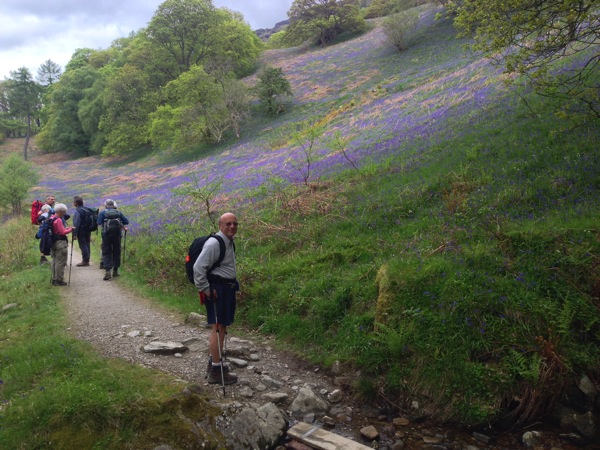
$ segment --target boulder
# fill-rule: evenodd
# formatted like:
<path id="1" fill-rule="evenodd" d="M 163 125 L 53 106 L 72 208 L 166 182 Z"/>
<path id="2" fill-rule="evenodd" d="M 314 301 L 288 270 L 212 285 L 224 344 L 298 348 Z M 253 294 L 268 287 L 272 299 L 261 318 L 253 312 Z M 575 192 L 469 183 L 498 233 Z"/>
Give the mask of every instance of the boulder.
<path id="1" fill-rule="evenodd" d="M 245 408 L 236 415 L 226 432 L 228 444 L 228 448 L 232 448 L 242 450 L 249 449 L 263 449 L 274 448 L 275 444 L 282 438 L 288 427 L 288 417 L 272 403 L 267 403 L 257 408 L 251 407 Z"/>
<path id="2" fill-rule="evenodd" d="M 309 413 L 320 414 L 326 413 L 329 408 L 329 404 L 324 400 L 315 394 L 310 387 L 304 386 L 299 391 L 297 396 L 292 403 L 290 409 L 294 417 L 302 417 Z"/>

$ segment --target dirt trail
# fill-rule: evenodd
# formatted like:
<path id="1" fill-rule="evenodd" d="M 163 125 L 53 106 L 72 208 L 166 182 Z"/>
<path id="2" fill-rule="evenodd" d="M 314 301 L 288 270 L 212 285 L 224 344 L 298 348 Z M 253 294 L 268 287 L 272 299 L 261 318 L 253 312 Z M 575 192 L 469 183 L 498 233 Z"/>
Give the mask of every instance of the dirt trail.
<path id="1" fill-rule="evenodd" d="M 71 329 L 79 339 L 91 342 L 102 356 L 121 358 L 131 362 L 159 369 L 187 381 L 193 382 L 203 379 L 201 372 L 202 363 L 205 359 L 206 351 L 193 351 L 184 353 L 181 358 L 169 355 L 158 355 L 142 352 L 140 348 L 153 340 L 181 342 L 195 336 L 203 345 L 208 339 L 208 331 L 183 324 L 183 318 L 178 314 L 159 307 L 145 299 L 133 294 L 123 287 L 118 278 L 108 281 L 103 280 L 104 271 L 99 269 L 99 263 L 94 261 L 90 267 L 76 267 L 81 258 L 76 243 L 75 245 L 69 286 L 62 288 L 72 322 Z M 132 335 L 139 331 L 139 336 Z M 66 278 L 69 270 L 67 265 Z M 127 276 L 124 271 L 122 276 Z"/>
<path id="2" fill-rule="evenodd" d="M 71 320 L 71 329 L 78 338 L 88 341 L 104 356 L 121 358 L 131 362 L 155 368 L 176 376 L 188 382 L 203 384 L 207 361 L 209 330 L 202 326 L 186 324 L 186 317 L 178 312 L 171 311 L 133 293 L 120 282 L 120 277 L 107 281 L 103 280 L 104 271 L 99 269 L 98 261 L 92 261 L 90 267 L 76 267 L 77 262 L 81 261 L 79 250 L 75 244 L 71 270 L 70 285 L 62 288 Z M 313 368 L 301 370 L 298 365 L 303 363 L 288 355 L 275 351 L 264 342 L 237 338 L 235 323 L 230 329 L 227 346 L 232 352 L 239 347 L 250 348 L 257 352 L 259 360 L 245 368 L 236 370 L 244 386 L 253 380 L 258 374 L 252 371 L 259 367 L 262 374 L 269 372 L 273 376 L 307 380 L 323 386 L 329 385 L 329 381 L 315 377 Z M 194 338 L 197 340 L 188 344 L 189 349 L 179 357 L 171 355 L 157 355 L 143 352 L 140 348 L 152 341 L 168 341 L 183 342 Z M 126 270 L 121 269 L 122 277 L 128 276 Z M 69 265 L 64 276 L 68 279 Z M 199 306 L 195 312 L 204 313 Z M 235 397 L 235 386 L 230 390 Z M 214 390 L 219 393 L 219 385 Z"/>

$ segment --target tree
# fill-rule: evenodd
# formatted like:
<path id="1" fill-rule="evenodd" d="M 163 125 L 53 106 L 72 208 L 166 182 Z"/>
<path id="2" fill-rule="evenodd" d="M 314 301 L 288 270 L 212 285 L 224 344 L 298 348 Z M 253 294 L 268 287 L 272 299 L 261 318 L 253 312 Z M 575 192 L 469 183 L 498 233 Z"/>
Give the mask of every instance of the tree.
<path id="1" fill-rule="evenodd" d="M 175 79 L 194 65 L 201 65 L 208 70 L 211 59 L 228 60 L 237 77 L 249 75 L 254 68 L 256 59 L 262 48 L 262 43 L 247 23 L 243 21 L 241 15 L 223 8 L 219 9 L 215 8 L 210 0 L 168 0 L 161 4 L 146 29 L 134 43 L 133 48 L 134 62 L 158 80 L 157 87 Z M 161 73 L 163 77 L 156 77 L 155 72 Z"/>
<path id="2" fill-rule="evenodd" d="M 163 90 L 165 105 L 160 106 L 151 116 L 150 136 L 153 146 L 162 149 L 172 148 L 183 149 L 190 149 L 202 143 L 220 142 L 228 130 L 233 130 L 238 137 L 240 124 L 248 115 L 248 100 L 247 89 L 241 82 L 229 77 L 221 76 L 219 80 L 206 72 L 202 66 L 193 66 L 190 70 L 180 75 L 177 80 L 170 82 Z"/>
<path id="3" fill-rule="evenodd" d="M 26 136 L 23 148 L 23 155 L 25 161 L 28 157 L 27 151 L 31 134 L 31 126 L 32 120 L 40 110 L 41 102 L 41 91 L 40 87 L 33 79 L 31 74 L 27 68 L 22 67 L 15 71 L 11 71 L 9 80 L 7 81 L 8 85 L 8 98 L 10 113 L 13 117 L 18 117 L 24 119 L 26 124 Z"/>
<path id="4" fill-rule="evenodd" d="M 270 115 L 279 114 L 285 110 L 285 103 L 287 98 L 293 95 L 289 81 L 285 77 L 281 68 L 267 67 L 257 76 L 259 80 L 254 89 L 265 112 Z"/>
<path id="5" fill-rule="evenodd" d="M 103 148 L 102 155 L 111 156 L 127 154 L 137 150 L 144 149 L 149 146 L 148 124 L 149 114 L 155 109 L 157 102 L 156 93 L 149 88 L 148 78 L 143 71 L 131 65 L 126 65 L 117 71 L 108 79 L 103 98 L 105 110 L 98 126 L 100 130 L 106 134 L 106 144 Z"/>
<path id="6" fill-rule="evenodd" d="M 360 13 L 360 9 L 356 0 L 295 0 L 288 13 L 290 24 L 286 30 L 287 40 L 290 44 L 300 44 L 307 40 L 312 40 L 323 47 L 343 33 L 356 33 L 363 32 L 366 28 L 366 24 Z"/>
<path id="7" fill-rule="evenodd" d="M 66 72 L 87 66 L 91 57 L 96 51 L 92 49 L 88 48 L 79 48 L 75 50 L 66 66 L 65 71 Z"/>
<path id="8" fill-rule="evenodd" d="M 13 153 L 6 158 L 0 166 L 0 202 L 3 204 L 10 204 L 12 209 L 12 214 L 16 216 L 22 213 L 22 202 L 26 197 L 29 189 L 37 184 L 39 177 L 30 164 Z"/>
<path id="9" fill-rule="evenodd" d="M 210 53 L 210 49 L 217 37 L 223 16 L 218 13 L 210 0 L 167 0 L 161 4 L 151 20 L 146 30 L 147 39 L 164 55 L 158 60 L 153 60 L 159 69 L 171 73 L 172 80 L 195 65 L 200 65 Z"/>
<path id="10" fill-rule="evenodd" d="M 88 153 L 90 144 L 91 135 L 83 129 L 79 116 L 80 103 L 84 97 L 86 90 L 90 88 L 99 77 L 98 71 L 87 65 L 73 66 L 63 74 L 58 82 L 54 84 L 52 90 L 48 96 L 49 103 L 47 107 L 48 119 L 38 139 L 38 144 L 47 151 L 72 151 Z"/>
<path id="11" fill-rule="evenodd" d="M 305 185 L 309 186 L 309 180 L 312 174 L 312 167 L 317 159 L 317 142 L 324 135 L 326 127 L 324 123 L 319 123 L 315 121 L 302 124 L 301 128 L 292 134 L 292 139 L 294 143 L 300 147 L 301 160 L 296 163 L 298 169 L 301 173 Z"/>
<path id="12" fill-rule="evenodd" d="M 37 81 L 40 85 L 45 86 L 50 86 L 55 83 L 59 79 L 62 72 L 61 66 L 49 59 L 38 68 L 37 75 Z"/>
<path id="13" fill-rule="evenodd" d="M 104 92 L 114 68 L 110 66 L 98 70 L 98 76 L 89 88 L 84 89 L 83 93 L 83 97 L 79 102 L 79 107 L 77 112 L 77 116 L 81 124 L 81 127 L 85 135 L 89 137 L 89 148 L 85 149 L 87 156 L 91 153 L 100 154 L 106 142 L 106 133 L 99 127 L 101 119 L 105 112 L 104 97 Z"/>
<path id="14" fill-rule="evenodd" d="M 249 25 L 241 20 L 239 13 L 234 13 L 224 8 L 217 10 L 217 15 L 220 15 L 218 37 L 210 48 L 210 52 L 203 64 L 205 66 L 208 73 L 212 73 L 209 67 L 209 63 L 216 58 L 220 61 L 226 60 L 232 67 L 232 72 L 238 77 L 242 77 L 250 75 L 255 69 L 256 60 L 264 46 L 264 45 L 257 35 L 253 32 Z"/>
<path id="15" fill-rule="evenodd" d="M 451 10 L 456 14 L 455 23 L 465 34 L 473 34 L 475 38 L 474 47 L 495 58 L 497 62 L 504 64 L 508 73 L 521 74 L 531 81 L 538 92 L 583 103 L 594 116 L 600 118 L 600 83 L 597 72 L 600 61 L 600 11 L 597 0 L 583 0 L 568 2 L 561 0 L 536 1 L 532 0 L 464 0 L 452 4 Z M 563 58 L 577 56 L 580 62 L 557 69 L 553 63 Z"/>

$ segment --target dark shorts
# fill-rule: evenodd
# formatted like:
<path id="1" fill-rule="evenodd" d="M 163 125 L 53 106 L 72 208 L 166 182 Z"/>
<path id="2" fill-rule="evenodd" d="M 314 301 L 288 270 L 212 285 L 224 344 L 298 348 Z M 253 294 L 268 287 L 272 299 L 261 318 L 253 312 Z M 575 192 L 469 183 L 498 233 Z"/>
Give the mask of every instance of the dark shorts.
<path id="1" fill-rule="evenodd" d="M 211 284 L 211 289 L 217 292 L 217 301 L 210 300 L 206 300 L 205 303 L 207 314 L 207 322 L 210 324 L 219 324 L 229 326 L 234 322 L 235 311 L 236 307 L 236 299 L 237 283 L 224 283 L 216 282 Z"/>

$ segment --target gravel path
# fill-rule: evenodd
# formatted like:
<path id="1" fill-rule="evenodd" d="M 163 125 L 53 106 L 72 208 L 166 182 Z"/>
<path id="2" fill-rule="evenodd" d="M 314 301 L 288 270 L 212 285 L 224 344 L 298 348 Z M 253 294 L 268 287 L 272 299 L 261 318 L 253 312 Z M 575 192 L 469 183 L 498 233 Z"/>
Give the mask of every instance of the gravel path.
<path id="1" fill-rule="evenodd" d="M 98 262 L 94 262 L 88 267 L 76 267 L 81 258 L 76 244 L 75 246 L 69 286 L 62 288 L 71 322 L 70 330 L 77 338 L 90 342 L 101 355 L 108 357 L 121 358 L 133 363 L 155 368 L 186 382 L 198 384 L 223 400 L 221 385 L 209 385 L 205 379 L 210 330 L 204 327 L 205 320 L 198 324 L 186 324 L 186 317 L 177 311 L 171 311 L 133 293 L 124 286 L 119 277 L 108 281 L 103 280 L 104 271 L 99 269 Z M 274 350 L 265 338 L 256 335 L 249 339 L 236 337 L 235 323 L 230 329 L 226 345 L 228 356 L 243 358 L 251 354 L 255 356 L 254 361 L 248 361 L 248 367 L 234 369 L 240 382 L 227 387 L 227 400 L 247 401 L 252 397 L 257 397 L 262 393 L 255 388 L 264 383 L 264 378 L 269 377 L 281 383 L 278 390 L 288 394 L 290 403 L 295 397 L 298 387 L 310 382 L 318 389 L 325 389 L 330 392 L 335 389 L 330 376 L 287 353 Z M 184 343 L 188 348 L 181 356 L 146 353 L 141 349 L 152 341 Z M 199 306 L 195 312 L 203 313 Z M 120 277 L 128 276 L 125 270 Z"/>
<path id="2" fill-rule="evenodd" d="M 104 356 L 121 358 L 131 362 L 155 368 L 164 371 L 184 380 L 192 382 L 205 379 L 201 369 L 206 363 L 207 346 L 209 331 L 198 327 L 186 325 L 180 313 L 169 311 L 133 294 L 123 287 L 118 277 L 108 281 L 103 280 L 104 270 L 100 270 L 97 262 L 88 267 L 77 267 L 76 263 L 80 261 L 77 245 L 75 245 L 70 283 L 63 291 L 72 323 L 71 328 L 77 338 L 88 341 Z M 198 342 L 190 346 L 190 351 L 183 353 L 182 358 L 171 355 L 157 355 L 141 351 L 141 347 L 153 340 L 182 342 L 191 338 L 197 338 Z M 122 276 L 127 276 L 125 271 Z"/>

